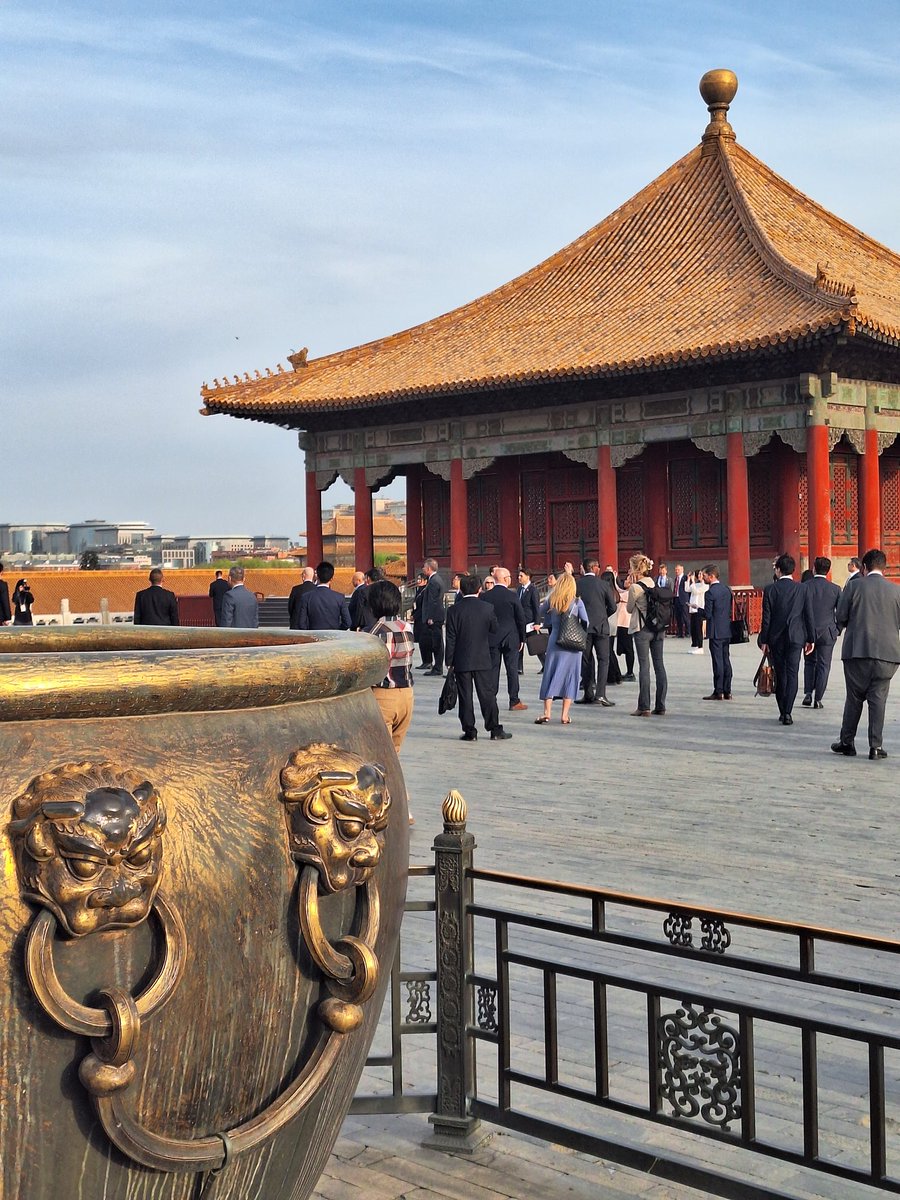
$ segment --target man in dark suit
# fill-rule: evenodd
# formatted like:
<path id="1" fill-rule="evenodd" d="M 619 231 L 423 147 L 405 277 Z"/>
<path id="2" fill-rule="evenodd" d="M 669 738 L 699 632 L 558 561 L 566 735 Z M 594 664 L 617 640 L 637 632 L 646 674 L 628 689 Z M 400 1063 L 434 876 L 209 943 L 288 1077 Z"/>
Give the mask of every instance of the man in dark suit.
<path id="1" fill-rule="evenodd" d="M 3 564 L 0 562 L 0 625 L 8 625 L 12 618 L 8 586 L 2 578 L 3 569 Z"/>
<path id="2" fill-rule="evenodd" d="M 846 688 L 846 698 L 839 740 L 830 746 L 833 752 L 850 756 L 856 756 L 855 737 L 864 702 L 868 704 L 869 759 L 878 760 L 888 757 L 882 744 L 885 709 L 891 681 L 900 661 L 900 588 L 883 577 L 887 559 L 880 549 L 871 549 L 863 556 L 861 574 L 850 587 L 843 590 L 836 611 L 836 623 L 844 632 L 842 654 Z"/>
<path id="3" fill-rule="evenodd" d="M 799 665 L 802 652 L 811 653 L 814 646 L 814 633 L 810 595 L 807 589 L 796 582 L 792 577 L 796 565 L 792 555 L 782 554 L 774 563 L 774 582 L 764 589 L 762 622 L 757 644 L 771 659 L 776 675 L 776 698 L 779 710 L 779 721 L 785 725 L 793 725 L 791 712 L 797 694 Z"/>
<path id="4" fill-rule="evenodd" d="M 153 568 L 149 575 L 150 587 L 138 592 L 135 597 L 133 621 L 134 625 L 179 626 L 177 601 L 174 593 L 162 587 L 163 571 L 159 568 Z"/>
<path id="5" fill-rule="evenodd" d="M 703 698 L 707 700 L 732 700 L 732 668 L 730 656 L 732 605 L 732 591 L 719 580 L 719 571 L 716 565 L 710 564 L 703 569 L 703 577 L 708 586 L 705 596 L 705 608 L 708 640 L 712 664 L 713 678 L 713 692 Z"/>
<path id="6" fill-rule="evenodd" d="M 596 559 L 584 560 L 582 575 L 576 578 L 576 593 L 583 603 L 588 616 L 587 645 L 583 653 L 581 680 L 583 695 L 576 703 L 585 704 L 598 703 L 604 707 L 611 707 L 615 705 L 606 695 L 609 668 L 610 646 L 610 617 L 617 611 L 617 597 L 613 589 L 600 575 L 599 563 Z"/>
<path id="7" fill-rule="evenodd" d="M 683 564 L 678 563 L 675 567 L 675 572 L 672 579 L 673 599 L 673 612 L 677 636 L 682 639 L 687 632 L 689 623 L 688 612 L 689 598 L 687 588 L 687 579 Z"/>
<path id="8" fill-rule="evenodd" d="M 445 587 L 443 579 L 438 573 L 438 563 L 432 558 L 424 562 L 423 571 L 427 578 L 422 604 L 422 618 L 424 633 L 432 653 L 432 666 L 428 674 L 438 676 L 443 676 L 444 654 L 443 631 L 445 618 L 444 595 Z"/>
<path id="9" fill-rule="evenodd" d="M 508 740 L 511 736 L 500 723 L 490 645 L 490 639 L 497 629 L 497 616 L 494 607 L 478 598 L 479 582 L 475 576 L 465 575 L 460 580 L 461 601 L 448 609 L 446 656 L 448 666 L 454 670 L 458 689 L 458 712 L 463 732 L 459 740 L 472 741 L 477 739 L 473 698 L 473 685 L 478 698 L 485 726 L 493 740 Z"/>
<path id="10" fill-rule="evenodd" d="M 215 572 L 215 578 L 209 587 L 209 596 L 212 602 L 214 615 L 214 622 L 216 626 L 221 626 L 222 622 L 222 603 L 225 595 L 229 589 L 229 582 L 223 578 L 223 573 L 220 569 Z"/>
<path id="11" fill-rule="evenodd" d="M 801 705 L 818 709 L 823 707 L 822 700 L 828 683 L 834 646 L 838 636 L 835 612 L 842 590 L 827 578 L 831 565 L 831 560 L 825 556 L 814 559 L 814 577 L 802 585 L 810 590 L 815 641 L 813 653 L 806 657 L 804 664 L 804 695 Z"/>
<path id="12" fill-rule="evenodd" d="M 316 586 L 301 597 L 298 609 L 298 628 L 302 630 L 347 630 L 351 628 L 350 616 L 346 597 L 330 588 L 335 573 L 333 564 L 324 561 L 316 567 Z"/>
<path id="13" fill-rule="evenodd" d="M 314 570 L 307 566 L 301 570 L 301 582 L 293 586 L 289 596 L 288 603 L 289 624 L 291 629 L 299 629 L 299 610 L 301 598 L 315 588 L 314 578 L 315 574 Z"/>
<path id="14" fill-rule="evenodd" d="M 526 625 L 526 645 L 529 632 L 540 631 L 542 626 L 540 615 L 540 601 L 537 591 L 532 582 L 531 573 L 527 567 L 521 567 L 518 573 L 518 580 L 517 597 L 522 607 Z M 519 674 L 524 674 L 524 649 L 519 655 Z M 540 653 L 537 657 L 543 667 L 544 655 Z"/>
<path id="15" fill-rule="evenodd" d="M 433 666 L 433 655 L 430 632 L 426 626 L 422 617 L 422 608 L 425 596 L 425 590 L 428 580 L 424 572 L 419 572 L 416 577 L 413 607 L 413 633 L 414 641 L 418 644 L 420 656 L 422 661 L 416 669 L 430 671 Z"/>
<path id="16" fill-rule="evenodd" d="M 348 601 L 351 623 L 351 629 L 362 631 L 370 629 L 375 622 L 375 617 L 368 603 L 369 590 L 372 584 L 382 579 L 382 571 L 376 566 L 363 573 L 361 586 L 356 587 Z"/>
<path id="17" fill-rule="evenodd" d="M 229 572 L 230 589 L 223 599 L 222 618 L 222 625 L 229 628 L 252 629 L 259 628 L 259 608 L 256 595 L 245 586 L 245 569 L 240 566 L 233 566 Z"/>
<path id="18" fill-rule="evenodd" d="M 494 690 L 499 694 L 500 667 L 502 660 L 506 670 L 509 705 L 509 711 L 523 711 L 528 708 L 519 698 L 518 668 L 519 656 L 524 646 L 526 626 L 524 612 L 516 594 L 510 589 L 511 577 L 509 569 L 498 566 L 493 570 L 494 586 L 491 590 L 482 593 L 481 599 L 493 607 L 497 616 L 497 629 L 490 637 L 491 660 L 494 671 Z"/>

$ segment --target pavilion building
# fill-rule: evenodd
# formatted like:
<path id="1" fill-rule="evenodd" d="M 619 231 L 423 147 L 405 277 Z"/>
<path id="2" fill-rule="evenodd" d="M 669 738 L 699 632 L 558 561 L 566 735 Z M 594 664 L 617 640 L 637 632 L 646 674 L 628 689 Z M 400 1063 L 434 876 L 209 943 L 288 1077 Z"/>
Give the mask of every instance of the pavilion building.
<path id="1" fill-rule="evenodd" d="M 619 567 L 635 549 L 690 565 L 718 560 L 732 586 L 767 582 L 773 556 L 786 549 L 799 561 L 827 553 L 837 564 L 877 544 L 896 562 L 900 542 L 900 257 L 811 201 L 738 144 L 727 114 L 738 84 L 730 71 L 711 71 L 700 82 L 711 115 L 700 144 L 600 224 L 535 268 L 476 301 L 403 332 L 314 360 L 304 351 L 289 357 L 292 368 L 203 386 L 204 411 L 295 428 L 305 454 L 309 562 L 319 560 L 322 492 L 339 476 L 354 489 L 357 564 L 373 561 L 372 492 L 399 475 L 406 478 L 408 569 L 430 556 L 455 569 L 493 561 L 544 570 L 589 554 Z"/>

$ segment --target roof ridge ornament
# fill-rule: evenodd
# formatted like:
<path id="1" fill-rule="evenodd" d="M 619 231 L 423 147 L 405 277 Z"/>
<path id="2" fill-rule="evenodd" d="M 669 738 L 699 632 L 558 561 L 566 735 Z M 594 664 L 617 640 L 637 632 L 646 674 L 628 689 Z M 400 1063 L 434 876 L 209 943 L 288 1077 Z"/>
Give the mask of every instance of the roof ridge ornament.
<path id="1" fill-rule="evenodd" d="M 728 69 L 715 69 L 704 73 L 699 85 L 700 94 L 707 105 L 711 118 L 703 134 L 702 143 L 704 156 L 715 153 L 719 142 L 723 140 L 735 141 L 735 133 L 727 117 L 730 104 L 738 89 L 738 80 L 736 74 Z"/>

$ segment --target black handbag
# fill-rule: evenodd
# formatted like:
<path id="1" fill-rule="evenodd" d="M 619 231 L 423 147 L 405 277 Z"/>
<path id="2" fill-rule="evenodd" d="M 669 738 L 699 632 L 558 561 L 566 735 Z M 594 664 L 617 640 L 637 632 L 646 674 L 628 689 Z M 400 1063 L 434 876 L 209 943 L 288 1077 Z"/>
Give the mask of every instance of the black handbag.
<path id="1" fill-rule="evenodd" d="M 526 633 L 525 644 L 527 651 L 530 656 L 538 656 L 546 653 L 548 645 L 549 638 L 546 632 L 539 630 L 534 630 Z"/>
<path id="2" fill-rule="evenodd" d="M 583 624 L 574 612 L 568 612 L 560 615 L 560 620 L 556 644 L 558 648 L 563 650 L 584 652 L 587 647 L 587 632 Z"/>
<path id="3" fill-rule="evenodd" d="M 439 698 L 438 709 L 439 714 L 443 714 L 451 710 L 456 706 L 458 698 L 458 687 L 454 670 L 451 666 L 448 670 L 446 678 Z"/>
<path id="4" fill-rule="evenodd" d="M 741 618 L 732 620 L 730 624 L 731 628 L 730 639 L 730 644 L 734 645 L 748 643 L 750 639 L 749 631 L 746 619 L 742 617 Z"/>

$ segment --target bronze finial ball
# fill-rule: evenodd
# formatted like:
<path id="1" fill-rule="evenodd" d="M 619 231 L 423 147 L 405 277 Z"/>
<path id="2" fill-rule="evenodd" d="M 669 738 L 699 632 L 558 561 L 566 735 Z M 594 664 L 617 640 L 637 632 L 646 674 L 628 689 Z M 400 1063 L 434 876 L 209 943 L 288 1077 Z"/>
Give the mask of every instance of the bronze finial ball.
<path id="1" fill-rule="evenodd" d="M 726 69 L 716 69 L 706 72 L 703 76 L 699 85 L 700 94 L 708 107 L 727 107 L 733 99 L 738 89 L 738 80 L 736 75 L 733 71 Z"/>

